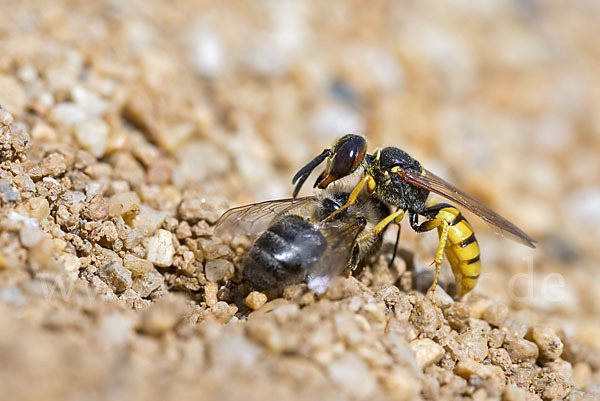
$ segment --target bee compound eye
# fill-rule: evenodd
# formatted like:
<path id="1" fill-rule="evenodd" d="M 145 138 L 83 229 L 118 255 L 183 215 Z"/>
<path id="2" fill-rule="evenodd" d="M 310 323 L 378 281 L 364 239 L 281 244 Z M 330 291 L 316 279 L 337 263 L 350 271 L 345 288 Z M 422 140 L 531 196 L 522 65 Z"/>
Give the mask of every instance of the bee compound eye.
<path id="1" fill-rule="evenodd" d="M 346 135 L 339 140 L 335 145 L 333 151 L 334 155 L 331 162 L 331 174 L 338 179 L 346 176 L 352 173 L 360 164 L 365 157 L 366 149 L 366 141 L 363 137 L 356 135 Z"/>

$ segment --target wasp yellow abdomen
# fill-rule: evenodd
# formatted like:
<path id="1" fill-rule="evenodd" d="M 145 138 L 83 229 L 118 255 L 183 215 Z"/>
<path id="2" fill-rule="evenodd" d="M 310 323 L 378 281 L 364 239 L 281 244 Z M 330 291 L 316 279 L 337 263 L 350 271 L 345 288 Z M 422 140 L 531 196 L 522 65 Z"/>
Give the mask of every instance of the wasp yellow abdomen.
<path id="1" fill-rule="evenodd" d="M 454 207 L 448 204 L 438 204 L 425 209 L 423 213 L 429 220 L 419 226 L 419 231 L 428 231 L 437 227 L 440 241 L 434 262 L 436 266 L 436 277 L 432 286 L 434 290 L 436 284 L 443 253 L 445 253 L 452 268 L 456 283 L 458 296 L 462 297 L 474 288 L 481 272 L 480 249 L 473 230 L 471 226 L 461 213 Z"/>

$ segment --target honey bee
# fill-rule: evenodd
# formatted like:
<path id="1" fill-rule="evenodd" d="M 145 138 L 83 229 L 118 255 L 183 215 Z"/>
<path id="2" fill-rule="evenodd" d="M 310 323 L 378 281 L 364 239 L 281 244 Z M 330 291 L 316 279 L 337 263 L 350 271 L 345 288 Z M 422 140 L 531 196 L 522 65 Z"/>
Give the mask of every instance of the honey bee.
<path id="1" fill-rule="evenodd" d="M 456 208 L 448 204 L 426 207 L 426 202 L 430 192 L 440 195 L 466 208 L 487 222 L 499 229 L 501 233 L 529 247 L 535 247 L 535 241 L 518 227 L 482 203 L 421 166 L 419 162 L 400 149 L 393 147 L 376 149 L 372 155 L 367 153 L 367 143 L 364 137 L 357 135 L 345 135 L 334 142 L 332 149 L 327 149 L 298 171 L 291 183 L 296 184 L 293 195 L 295 197 L 306 180 L 313 170 L 327 158 L 327 166 L 317 179 L 314 186 L 325 190 L 329 184 L 362 169 L 362 177 L 348 198 L 348 202 L 323 220 L 335 219 L 336 214 L 353 204 L 366 185 L 367 191 L 383 203 L 396 207 L 395 211 L 377 223 L 369 235 L 375 235 L 393 222 L 398 223 L 408 214 L 411 227 L 417 232 L 423 232 L 438 228 L 439 242 L 434 263 L 436 270 L 435 278 L 430 291 L 435 291 L 444 252 L 452 268 L 461 297 L 470 291 L 476 284 L 481 268 L 479 247 L 471 226 Z M 424 216 L 427 220 L 419 225 L 419 216 Z"/>
<path id="2" fill-rule="evenodd" d="M 364 262 L 365 258 L 379 250 L 382 242 L 383 230 L 373 231 L 376 224 L 391 212 L 388 207 L 375 198 L 364 194 L 357 197 L 351 205 L 339 210 L 349 202 L 350 191 L 322 192 L 317 196 L 274 200 L 233 208 L 225 212 L 216 223 L 215 234 L 220 236 L 245 235 L 256 238 L 243 257 L 243 276 L 254 290 L 263 291 L 281 288 L 306 281 L 310 290 L 318 294 L 324 292 L 332 279 L 338 275 L 346 268 L 353 270 Z M 324 220 L 337 212 L 335 217 Z"/>

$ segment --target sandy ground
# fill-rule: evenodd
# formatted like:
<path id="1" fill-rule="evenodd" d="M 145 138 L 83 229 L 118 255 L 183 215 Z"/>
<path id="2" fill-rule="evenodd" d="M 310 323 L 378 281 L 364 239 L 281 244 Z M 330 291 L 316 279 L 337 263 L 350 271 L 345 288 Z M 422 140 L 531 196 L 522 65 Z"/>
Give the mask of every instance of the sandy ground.
<path id="1" fill-rule="evenodd" d="M 593 1 L 468 1 L 328 2 L 306 1 L 4 1 L 0 6 L 0 398 L 18 400 L 56 399 L 355 400 L 535 400 L 600 398 L 600 157 L 600 48 L 598 44 L 600 5 Z M 389 145 L 404 149 L 426 166 L 505 215 L 539 241 L 535 250 L 498 236 L 475 215 L 465 214 L 476 230 L 482 250 L 483 271 L 477 288 L 459 303 L 440 290 L 436 306 L 423 295 L 432 280 L 431 264 L 437 243 L 436 233 L 413 234 L 405 221 L 400 247 L 402 257 L 388 267 L 396 229 L 389 229 L 382 250 L 357 277 L 339 278 L 324 295 L 314 296 L 303 284 L 287 287 L 279 297 L 248 294 L 239 263 L 248 243 L 242 240 L 225 241 L 213 233 L 215 221 L 228 207 L 291 196 L 293 173 L 344 133 L 366 134 L 371 148 Z M 454 280 L 445 261 L 440 285 L 449 291 Z"/>

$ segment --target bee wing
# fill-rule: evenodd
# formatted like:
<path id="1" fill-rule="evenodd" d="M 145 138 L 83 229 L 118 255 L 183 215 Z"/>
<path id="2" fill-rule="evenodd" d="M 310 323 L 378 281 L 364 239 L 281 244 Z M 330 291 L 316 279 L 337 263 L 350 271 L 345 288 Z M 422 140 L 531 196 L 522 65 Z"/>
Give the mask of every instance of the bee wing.
<path id="1" fill-rule="evenodd" d="M 495 212 L 484 204 L 455 187 L 430 171 L 423 169 L 421 173 L 404 169 L 400 169 L 398 172 L 406 182 L 419 186 L 453 201 L 463 206 L 479 216 L 485 221 L 500 229 L 500 234 L 507 234 L 508 237 L 529 247 L 535 248 L 536 241 L 515 225 Z"/>
<path id="2" fill-rule="evenodd" d="M 327 248 L 324 254 L 308 267 L 309 273 L 307 278 L 308 288 L 318 294 L 323 293 L 329 285 L 332 279 L 340 274 L 348 265 L 356 238 L 363 227 L 355 221 L 347 222 L 333 221 L 335 222 L 320 223 L 319 231 L 323 234 L 327 242 Z"/>
<path id="3" fill-rule="evenodd" d="M 307 209 L 313 208 L 318 197 L 312 196 L 311 197 L 293 198 L 266 201 L 233 208 L 228 210 L 220 217 L 215 226 L 215 235 L 219 236 L 228 235 L 245 235 L 252 236 L 265 231 L 275 218 L 291 212 L 309 216 L 312 214 Z M 305 207 L 307 211 L 302 211 Z"/>

